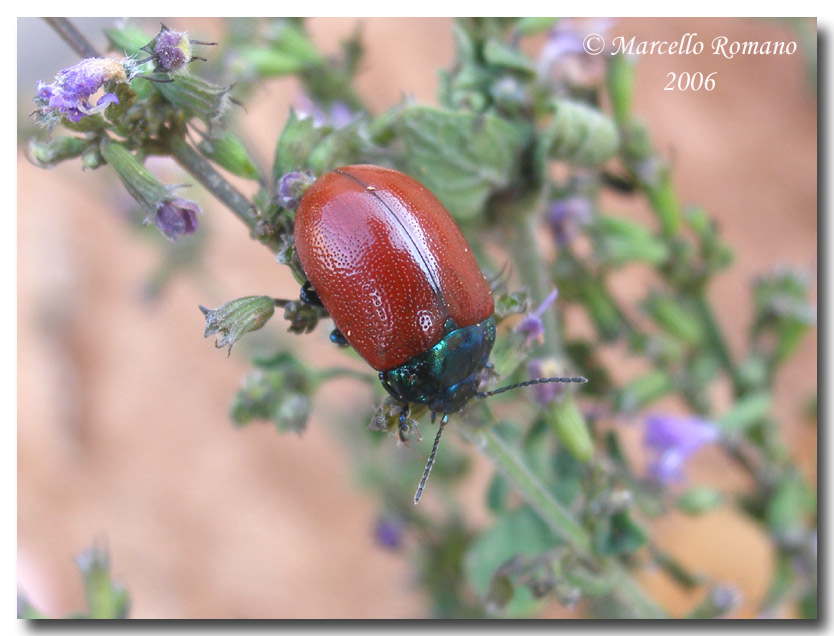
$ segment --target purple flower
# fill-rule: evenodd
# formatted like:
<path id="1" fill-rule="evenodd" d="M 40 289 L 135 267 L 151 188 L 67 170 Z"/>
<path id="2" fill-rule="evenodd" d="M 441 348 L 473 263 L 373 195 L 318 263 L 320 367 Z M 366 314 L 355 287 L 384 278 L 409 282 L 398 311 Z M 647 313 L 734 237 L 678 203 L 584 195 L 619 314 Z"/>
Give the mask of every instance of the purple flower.
<path id="1" fill-rule="evenodd" d="M 557 245 L 564 246 L 570 243 L 579 226 L 588 224 L 591 219 L 591 202 L 585 197 L 575 196 L 554 201 L 549 208 L 547 215 L 547 221 Z"/>
<path id="2" fill-rule="evenodd" d="M 76 123 L 82 118 L 102 111 L 111 103 L 119 103 L 117 96 L 111 92 L 105 92 L 96 102 L 94 107 L 88 102 L 108 81 L 127 82 L 127 76 L 123 64 L 114 60 L 102 58 L 89 58 L 59 72 L 53 84 L 46 85 L 43 81 L 38 83 L 36 100 L 41 108 L 41 114 L 45 116 L 53 112 L 61 113 L 71 122 Z"/>
<path id="3" fill-rule="evenodd" d="M 182 235 L 194 233 L 198 225 L 197 214 L 202 212 L 197 203 L 177 197 L 161 202 L 157 207 L 154 222 L 160 231 L 170 240 L 175 241 Z"/>
<path id="4" fill-rule="evenodd" d="M 190 42 L 186 32 L 173 31 L 163 27 L 155 39 L 153 47 L 153 58 L 157 65 L 157 70 L 168 72 L 173 72 L 182 68 L 191 61 L 192 57 Z"/>
<path id="5" fill-rule="evenodd" d="M 515 328 L 516 331 L 526 335 L 525 346 L 530 347 L 534 341 L 542 342 L 544 337 L 544 329 L 541 317 L 546 309 L 554 302 L 558 295 L 558 291 L 555 287 L 552 292 L 545 299 L 536 310 L 526 315 L 518 324 Z"/>
<path id="6" fill-rule="evenodd" d="M 539 77 L 552 85 L 556 92 L 561 92 L 570 86 L 587 87 L 597 85 L 604 78 L 605 69 L 604 55 L 590 55 L 585 48 L 585 38 L 592 33 L 602 36 L 603 42 L 614 21 L 607 19 L 599 19 L 588 21 L 567 18 L 559 21 L 551 30 L 539 58 L 537 70 Z"/>
<path id="7" fill-rule="evenodd" d="M 403 534 L 403 524 L 395 519 L 387 518 L 380 518 L 377 522 L 374 529 L 374 536 L 377 543 L 385 548 L 393 550 L 399 548 L 402 542 Z"/>
<path id="8" fill-rule="evenodd" d="M 644 445 L 656 451 L 656 455 L 649 466 L 649 475 L 658 482 L 666 484 L 683 479 L 683 466 L 690 457 L 705 444 L 718 440 L 718 430 L 712 423 L 697 417 L 684 417 L 668 415 L 650 415 L 646 421 Z"/>
<path id="9" fill-rule="evenodd" d="M 300 118 L 312 117 L 315 127 L 321 127 L 325 125 L 329 125 L 336 129 L 340 129 L 345 127 L 350 124 L 354 116 L 353 112 L 347 104 L 341 101 L 334 101 L 326 109 L 321 105 L 313 100 L 307 94 L 302 94 L 296 101 L 296 111 Z"/>
<path id="10" fill-rule="evenodd" d="M 279 202 L 285 207 L 290 210 L 294 210 L 298 205 L 303 195 L 315 179 L 302 172 L 294 171 L 283 175 L 279 180 L 275 187 L 276 195 Z"/>

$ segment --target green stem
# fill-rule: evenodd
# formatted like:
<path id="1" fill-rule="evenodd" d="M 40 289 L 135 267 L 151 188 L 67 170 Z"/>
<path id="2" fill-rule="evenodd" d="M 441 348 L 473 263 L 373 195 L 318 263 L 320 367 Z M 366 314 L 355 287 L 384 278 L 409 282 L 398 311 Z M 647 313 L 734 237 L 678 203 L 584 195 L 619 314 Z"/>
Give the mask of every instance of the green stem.
<path id="1" fill-rule="evenodd" d="M 59 17 L 47 17 L 43 18 L 52 29 L 56 31 L 63 40 L 77 53 L 82 57 L 87 58 L 97 58 L 101 56 L 85 37 L 67 18 Z"/>
<path id="2" fill-rule="evenodd" d="M 703 291 L 695 295 L 695 303 L 696 309 L 706 330 L 706 336 L 710 347 L 718 357 L 722 365 L 731 377 L 736 395 L 740 394 L 740 385 L 737 368 L 732 358 L 708 299 Z"/>
<path id="3" fill-rule="evenodd" d="M 526 215 L 515 227 L 518 237 L 519 249 L 515 251 L 515 259 L 521 279 L 529 285 L 532 300 L 536 303 L 542 302 L 552 291 L 552 284 L 547 275 L 544 260 L 539 250 L 536 232 L 539 218 L 538 214 L 532 213 Z M 544 329 L 544 336 L 545 340 L 542 346 L 543 353 L 547 356 L 558 359 L 562 357 L 562 346 L 560 329 L 556 309 L 550 306 L 541 316 Z"/>
<path id="4" fill-rule="evenodd" d="M 254 233 L 257 225 L 258 219 L 254 205 L 222 176 L 212 165 L 195 150 L 181 137 L 174 135 L 167 140 L 167 149 L 180 165 L 221 201 Z M 273 249 L 277 249 L 277 244 L 270 240 L 266 245 Z"/>
<path id="5" fill-rule="evenodd" d="M 495 467 L 510 481 L 521 496 L 541 517 L 555 533 L 575 550 L 582 558 L 593 559 L 590 536 L 586 530 L 550 493 L 532 472 L 527 467 L 505 444 L 493 429 L 475 430 L 461 426 L 457 428 L 464 437 L 492 462 Z M 647 618 L 662 618 L 666 613 L 650 598 L 646 595 L 629 573 L 615 559 L 603 559 L 605 572 L 620 599 L 631 607 L 636 615 Z"/>

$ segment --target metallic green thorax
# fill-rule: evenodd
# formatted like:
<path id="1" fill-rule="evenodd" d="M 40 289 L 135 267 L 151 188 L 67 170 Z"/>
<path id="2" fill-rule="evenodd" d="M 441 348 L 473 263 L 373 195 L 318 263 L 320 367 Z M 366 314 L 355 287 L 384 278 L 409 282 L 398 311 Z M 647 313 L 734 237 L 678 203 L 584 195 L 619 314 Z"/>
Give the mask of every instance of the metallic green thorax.
<path id="1" fill-rule="evenodd" d="M 452 413 L 458 411 L 476 394 L 480 380 L 480 374 L 487 364 L 495 338 L 495 323 L 491 317 L 477 324 L 453 330 L 430 349 L 398 367 L 379 374 L 382 384 L 393 397 L 406 403 L 426 403 L 433 412 Z"/>

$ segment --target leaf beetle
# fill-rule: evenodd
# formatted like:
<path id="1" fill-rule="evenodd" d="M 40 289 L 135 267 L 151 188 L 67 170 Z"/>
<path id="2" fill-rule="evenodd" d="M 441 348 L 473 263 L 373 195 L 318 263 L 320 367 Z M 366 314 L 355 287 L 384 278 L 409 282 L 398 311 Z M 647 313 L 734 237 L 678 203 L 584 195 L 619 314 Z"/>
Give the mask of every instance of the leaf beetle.
<path id="1" fill-rule="evenodd" d="M 403 406 L 399 420 L 401 440 L 410 403 L 426 404 L 432 413 L 432 421 L 441 414 L 440 426 L 413 502 L 419 502 L 434 460 L 442 432 L 450 414 L 459 411 L 473 397 L 483 398 L 512 388 L 546 382 L 585 382 L 584 378 L 540 378 L 489 392 L 478 392 L 478 386 L 495 340 L 494 303 L 490 289 L 463 234 L 441 202 L 417 180 L 396 170 L 372 165 L 350 165 L 321 175 L 305 192 L 296 209 L 294 236 L 297 253 L 308 282 L 302 287 L 301 300 L 325 306 L 336 327 L 330 338 L 337 343 L 350 345 L 376 371 L 385 390 Z"/>

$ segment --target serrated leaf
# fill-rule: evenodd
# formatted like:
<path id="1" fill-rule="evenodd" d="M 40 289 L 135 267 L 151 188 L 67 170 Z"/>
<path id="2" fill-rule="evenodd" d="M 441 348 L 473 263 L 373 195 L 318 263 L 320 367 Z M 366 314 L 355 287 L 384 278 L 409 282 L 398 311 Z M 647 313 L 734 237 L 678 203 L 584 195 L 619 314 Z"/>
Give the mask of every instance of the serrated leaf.
<path id="1" fill-rule="evenodd" d="M 479 115 L 417 105 L 404 108 L 395 124 L 406 149 L 405 163 L 406 171 L 421 182 L 438 197 L 457 220 L 472 219 L 481 213 L 489 197 L 507 187 L 516 175 L 519 155 L 530 140 L 531 132 L 527 125 L 513 124 L 495 115 L 487 114 Z"/>
<path id="2" fill-rule="evenodd" d="M 515 555 L 537 556 L 560 543 L 559 539 L 555 537 L 550 529 L 532 509 L 525 506 L 503 516 L 490 528 L 480 535 L 471 545 L 464 560 L 466 578 L 475 590 L 479 598 L 485 600 L 488 596 L 495 572 Z M 538 607 L 540 602 L 535 599 L 527 586 L 518 586 L 513 595 L 501 612 L 501 616 L 516 617 L 528 616 Z"/>

